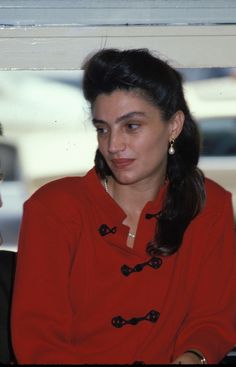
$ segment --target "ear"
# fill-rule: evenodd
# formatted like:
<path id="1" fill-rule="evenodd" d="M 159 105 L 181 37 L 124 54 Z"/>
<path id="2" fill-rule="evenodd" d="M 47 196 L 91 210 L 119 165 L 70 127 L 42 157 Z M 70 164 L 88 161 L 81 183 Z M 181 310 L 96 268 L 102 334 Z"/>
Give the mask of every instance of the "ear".
<path id="1" fill-rule="evenodd" d="M 169 138 L 170 140 L 174 140 L 178 137 L 182 130 L 184 124 L 185 118 L 185 117 L 184 113 L 180 110 L 173 115 L 169 122 Z"/>

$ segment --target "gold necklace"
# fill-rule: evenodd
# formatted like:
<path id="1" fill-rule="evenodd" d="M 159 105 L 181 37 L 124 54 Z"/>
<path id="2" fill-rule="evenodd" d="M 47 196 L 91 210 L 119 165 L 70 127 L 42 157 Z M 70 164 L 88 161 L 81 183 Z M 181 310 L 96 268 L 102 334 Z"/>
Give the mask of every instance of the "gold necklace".
<path id="1" fill-rule="evenodd" d="M 105 178 L 104 183 L 104 187 L 106 192 L 111 196 L 111 195 L 108 188 L 108 182 L 107 178 Z M 134 234 L 130 232 L 128 233 L 128 237 L 129 237 L 133 239 L 135 239 L 135 234 Z"/>

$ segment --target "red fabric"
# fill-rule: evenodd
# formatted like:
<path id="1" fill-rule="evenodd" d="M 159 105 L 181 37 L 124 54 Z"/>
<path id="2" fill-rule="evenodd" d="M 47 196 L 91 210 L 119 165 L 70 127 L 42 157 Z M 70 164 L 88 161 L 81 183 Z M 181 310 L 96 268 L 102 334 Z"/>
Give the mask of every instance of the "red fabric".
<path id="1" fill-rule="evenodd" d="M 106 192 L 92 169 L 84 178 L 66 178 L 49 183 L 37 191 L 25 204 L 19 246 L 12 314 L 12 330 L 14 350 L 19 363 L 122 364 L 131 364 L 136 361 L 143 361 L 147 364 L 168 363 L 188 349 L 199 349 L 211 363 L 217 363 L 236 344 L 236 292 L 235 239 L 231 195 L 211 180 L 206 180 L 207 200 L 205 209 L 191 223 L 186 231 L 181 249 L 175 254 L 161 259 L 163 263 L 158 270 L 146 265 L 141 272 L 134 272 L 128 276 L 123 275 L 120 268 L 125 264 L 132 268 L 136 265 L 149 261 L 150 257 L 146 254 L 146 243 L 151 239 L 156 219 L 146 219 L 144 214 L 157 212 L 161 206 L 161 199 L 165 191 L 165 186 L 154 202 L 148 202 L 142 212 L 133 250 L 126 246 L 128 228 L 122 224 L 125 214 Z M 120 328 L 113 327 L 111 320 L 116 316 L 121 316 L 126 320 L 147 315 L 152 309 L 161 313 L 156 323 L 144 320 L 134 325 L 127 324 Z M 98 229 L 104 223 L 110 228 L 116 227 L 116 232 L 101 236 Z"/>

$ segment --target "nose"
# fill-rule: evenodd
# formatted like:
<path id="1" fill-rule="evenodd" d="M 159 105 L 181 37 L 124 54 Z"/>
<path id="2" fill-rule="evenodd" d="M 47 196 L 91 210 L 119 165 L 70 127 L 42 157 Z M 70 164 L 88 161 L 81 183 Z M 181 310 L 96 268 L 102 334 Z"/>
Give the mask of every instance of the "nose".
<path id="1" fill-rule="evenodd" d="M 112 131 L 109 137 L 108 149 L 109 153 L 114 154 L 118 152 L 124 151 L 126 147 L 126 144 L 125 139 L 122 133 Z"/>

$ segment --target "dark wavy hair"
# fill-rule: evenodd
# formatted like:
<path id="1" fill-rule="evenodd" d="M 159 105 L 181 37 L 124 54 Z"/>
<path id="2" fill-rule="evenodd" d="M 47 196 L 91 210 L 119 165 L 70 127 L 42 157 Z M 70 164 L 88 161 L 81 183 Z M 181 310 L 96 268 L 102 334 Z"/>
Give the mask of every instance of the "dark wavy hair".
<path id="1" fill-rule="evenodd" d="M 85 97 L 92 106 L 98 95 L 103 93 L 109 94 L 118 89 L 129 91 L 135 90 L 140 92 L 145 98 L 160 110 L 163 119 L 168 122 L 177 111 L 183 111 L 185 118 L 183 128 L 175 143 L 175 155 L 168 155 L 166 175 L 169 181 L 168 188 L 161 212 L 159 213 L 154 236 L 147 245 L 147 251 L 150 256 L 157 255 L 167 256 L 175 253 L 181 245 L 185 230 L 192 220 L 203 208 L 205 201 L 204 175 L 197 167 L 200 148 L 200 136 L 195 122 L 192 117 L 184 97 L 181 74 L 166 62 L 155 56 L 146 49 L 131 49 L 127 50 L 103 49 L 94 54 L 84 63 L 83 92 Z M 97 150 L 95 158 L 95 165 L 97 173 L 103 178 L 112 174 L 101 153 Z"/>

